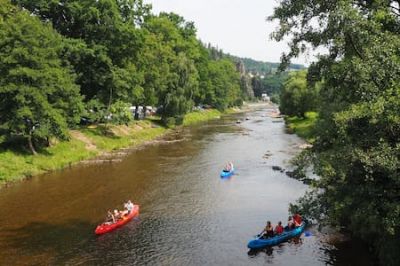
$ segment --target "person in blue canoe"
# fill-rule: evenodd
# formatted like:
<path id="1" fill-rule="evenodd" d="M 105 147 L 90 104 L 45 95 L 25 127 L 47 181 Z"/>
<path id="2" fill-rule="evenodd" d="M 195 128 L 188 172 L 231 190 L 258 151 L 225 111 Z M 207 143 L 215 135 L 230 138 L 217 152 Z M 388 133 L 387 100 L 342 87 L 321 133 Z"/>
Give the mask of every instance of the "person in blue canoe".
<path id="1" fill-rule="evenodd" d="M 279 221 L 277 226 L 275 228 L 275 234 L 279 235 L 283 233 L 284 231 L 284 227 L 283 229 L 282 223 L 283 222 Z"/>
<path id="2" fill-rule="evenodd" d="M 294 224 L 292 216 L 291 215 L 288 219 L 288 223 L 286 227 L 285 228 L 286 231 L 291 230 L 295 228 L 295 224 Z"/>
<path id="3" fill-rule="evenodd" d="M 298 214 L 297 213 L 293 215 L 293 222 L 295 226 L 296 227 L 297 227 L 301 226 L 302 222 L 302 217 Z"/>
<path id="4" fill-rule="evenodd" d="M 227 166 L 225 166 L 223 171 L 228 172 L 230 172 L 233 168 L 233 164 L 234 163 L 230 162 L 225 165 Z"/>
<path id="5" fill-rule="evenodd" d="M 270 221 L 267 221 L 267 224 L 264 230 L 261 234 L 262 234 L 262 238 L 266 239 L 274 236 L 274 229 Z"/>

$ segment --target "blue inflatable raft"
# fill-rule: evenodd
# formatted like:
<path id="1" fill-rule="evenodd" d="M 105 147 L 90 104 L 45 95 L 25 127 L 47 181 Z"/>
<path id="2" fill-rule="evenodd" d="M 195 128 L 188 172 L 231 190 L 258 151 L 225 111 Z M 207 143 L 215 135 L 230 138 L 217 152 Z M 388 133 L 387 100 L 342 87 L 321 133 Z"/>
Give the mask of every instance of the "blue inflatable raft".
<path id="1" fill-rule="evenodd" d="M 304 221 L 300 226 L 294 229 L 287 231 L 285 231 L 281 234 L 270 238 L 264 239 L 261 238 L 261 236 L 256 237 L 256 239 L 249 241 L 247 246 L 251 249 L 256 249 L 265 248 L 265 247 L 277 245 L 290 239 L 301 235 L 305 228 L 306 224 Z"/>
<path id="2" fill-rule="evenodd" d="M 229 171 L 224 171 L 226 170 L 221 171 L 220 177 L 222 178 L 226 178 L 232 176 L 234 173 L 234 168 L 233 168 Z"/>

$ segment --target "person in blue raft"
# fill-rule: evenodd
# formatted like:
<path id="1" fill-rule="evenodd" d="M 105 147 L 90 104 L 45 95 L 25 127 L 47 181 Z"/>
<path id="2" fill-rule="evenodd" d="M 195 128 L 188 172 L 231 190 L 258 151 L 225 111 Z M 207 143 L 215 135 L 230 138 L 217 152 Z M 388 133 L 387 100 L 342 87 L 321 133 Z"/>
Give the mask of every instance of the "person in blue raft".
<path id="1" fill-rule="evenodd" d="M 222 178 L 226 178 L 231 177 L 234 173 L 234 169 L 233 164 L 234 163 L 231 162 L 227 163 L 223 170 L 221 172 L 220 177 Z"/>
<path id="2" fill-rule="evenodd" d="M 233 169 L 233 164 L 234 163 L 230 162 L 225 165 L 227 166 L 225 166 L 223 171 L 226 172 L 231 172 Z"/>
<path id="3" fill-rule="evenodd" d="M 279 221 L 277 226 L 275 227 L 275 231 L 270 221 L 268 221 L 266 226 L 262 232 L 253 239 L 248 242 L 248 248 L 253 249 L 258 249 L 273 246 L 289 240 L 298 238 L 303 232 L 305 228 L 306 223 L 302 221 L 302 217 L 298 214 L 295 215 L 289 219 L 287 228 L 283 228 L 281 220 Z"/>
<path id="4" fill-rule="evenodd" d="M 262 235 L 261 238 L 266 239 L 274 236 L 274 229 L 270 221 L 267 221 L 267 223 L 266 227 L 265 227 L 263 232 L 260 234 Z"/>

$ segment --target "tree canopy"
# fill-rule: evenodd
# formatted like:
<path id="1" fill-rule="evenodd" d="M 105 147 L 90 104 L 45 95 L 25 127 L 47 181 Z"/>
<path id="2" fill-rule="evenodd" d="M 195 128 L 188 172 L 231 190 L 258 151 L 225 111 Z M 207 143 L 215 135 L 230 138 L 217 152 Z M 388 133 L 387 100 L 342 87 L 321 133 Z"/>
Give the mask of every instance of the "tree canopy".
<path id="1" fill-rule="evenodd" d="M 16 8 L 2 0 L 0 12 L 1 17 L 0 28 L 0 123 L 6 125 L 10 134 L 27 137 L 31 151 L 36 153 L 31 139 L 47 139 L 52 136 L 64 139 L 68 137 L 67 128 L 74 125 L 79 121 L 81 112 L 83 108 L 78 86 L 74 83 L 75 77 L 70 68 L 63 66 L 60 56 L 63 47 L 61 36 L 54 31 L 49 25 L 44 25 L 36 18 L 31 16 L 26 12 L 21 12 Z"/>
<path id="2" fill-rule="evenodd" d="M 283 87 L 280 93 L 280 111 L 284 114 L 292 116 L 296 116 L 304 118 L 307 111 L 313 111 L 317 110 L 318 102 L 319 85 L 320 84 L 316 83 L 312 85 L 307 83 L 306 74 L 307 76 L 307 71 L 299 71 L 290 73 L 288 80 L 285 82 Z"/>
<path id="3" fill-rule="evenodd" d="M 111 118 L 114 123 L 125 123 L 130 120 L 124 110 L 131 106 L 152 105 L 159 107 L 159 113 L 165 123 L 180 123 L 187 112 L 191 111 L 194 105 L 206 104 L 221 109 L 240 104 L 248 96 L 240 91 L 240 78 L 234 62 L 222 53 L 220 57 L 214 57 L 213 49 L 202 44 L 197 38 L 195 25 L 174 13 L 151 14 L 151 5 L 144 4 L 142 0 L 54 0 L 50 1 L 38 0 L 0 0 L 0 97 L 0 126 L 6 129 L 8 136 L 20 136 L 27 139 L 31 150 L 36 153 L 35 146 L 40 147 L 43 139 L 48 141 L 49 137 L 68 138 L 68 129 L 75 126 L 82 116 L 89 118 L 94 122 L 101 122 Z M 120 115 L 111 115 L 114 111 Z"/>
<path id="4" fill-rule="evenodd" d="M 279 19 L 280 27 L 274 35 L 276 40 L 282 40 L 286 35 L 291 37 L 290 52 L 282 57 L 283 65 L 289 63 L 291 58 L 297 56 L 309 47 L 325 47 L 329 49 L 310 67 L 307 79 L 310 83 L 322 81 L 320 91 L 321 105 L 318 123 L 316 141 L 311 153 L 316 171 L 322 177 L 316 183 L 315 193 L 307 200 L 314 200 L 319 209 L 317 218 L 328 217 L 331 223 L 346 226 L 356 235 L 375 245 L 382 265 L 399 265 L 400 261 L 396 250 L 400 250 L 400 177 L 399 173 L 400 165 L 399 141 L 400 131 L 400 49 L 400 17 L 398 1 L 370 1 L 356 0 L 333 1 L 283 0 L 271 19 Z"/>

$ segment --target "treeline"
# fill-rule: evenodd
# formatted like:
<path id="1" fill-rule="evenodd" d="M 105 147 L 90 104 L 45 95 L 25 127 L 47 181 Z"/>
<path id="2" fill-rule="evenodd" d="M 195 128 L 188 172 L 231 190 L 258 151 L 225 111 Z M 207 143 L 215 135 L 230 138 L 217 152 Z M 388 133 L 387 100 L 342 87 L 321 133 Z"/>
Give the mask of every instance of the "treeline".
<path id="1" fill-rule="evenodd" d="M 232 58 L 236 61 L 242 61 L 247 71 L 251 73 L 257 73 L 261 75 L 270 75 L 275 73 L 278 69 L 280 65 L 280 63 L 276 63 L 259 61 L 249 58 L 242 58 L 234 56 L 229 56 Z M 303 65 L 299 64 L 290 64 L 287 69 L 294 70 L 301 70 L 305 68 Z"/>
<path id="2" fill-rule="evenodd" d="M 205 104 L 222 110 L 231 106 L 241 105 L 243 100 L 247 95 L 242 91 L 239 74 L 233 61 L 225 57 L 215 59 L 214 52 L 203 45 L 196 37 L 196 29 L 194 24 L 173 13 L 162 13 L 156 16 L 151 13 L 151 6 L 144 4 L 142 0 L 12 0 L 0 0 L 0 133 L 3 138 L 21 137 L 27 140 L 32 153 L 36 153 L 35 147 L 49 144 L 49 138 L 68 139 L 68 129 L 76 126 L 83 116 L 94 122 L 101 122 L 108 118 L 117 123 L 127 123 L 131 118 L 128 107 L 133 106 L 158 106 L 160 115 L 164 124 L 181 124 L 184 116 L 195 105 Z"/>
<path id="3" fill-rule="evenodd" d="M 292 72 L 289 74 L 287 80 L 284 81 L 279 95 L 280 103 L 280 110 L 283 114 L 291 116 L 296 116 L 299 118 L 305 118 L 305 114 L 309 111 L 317 111 L 319 107 L 320 103 L 319 93 L 321 84 L 319 83 L 311 83 L 307 82 L 307 70 L 301 70 L 303 71 Z"/>
<path id="4" fill-rule="evenodd" d="M 262 94 L 267 93 L 271 99 L 272 102 L 279 104 L 280 102 L 280 95 L 286 81 L 289 77 L 289 72 L 285 71 L 280 73 L 279 71 L 271 74 L 266 74 L 264 77 L 258 76 L 253 77 L 251 83 L 254 92 L 254 96 L 259 98 Z"/>
<path id="5" fill-rule="evenodd" d="M 291 58 L 298 56 L 308 46 L 315 47 L 327 47 L 327 54 L 319 56 L 317 61 L 309 67 L 307 75 L 303 74 L 288 81 L 287 88 L 288 98 L 290 93 L 304 92 L 314 95 L 312 89 L 318 88 L 319 114 L 315 130 L 315 141 L 312 149 L 304 154 L 302 162 L 311 162 L 320 179 L 314 181 L 313 190 L 302 199 L 297 207 L 311 218 L 350 230 L 353 235 L 361 238 L 374 246 L 382 265 L 400 265 L 400 221 L 400 43 L 400 17 L 398 1 L 324 1 L 288 0 L 281 2 L 271 18 L 279 20 L 280 28 L 273 34 L 276 40 L 282 40 L 288 35 L 291 39 L 291 51 L 283 57 L 283 63 L 288 64 Z"/>

